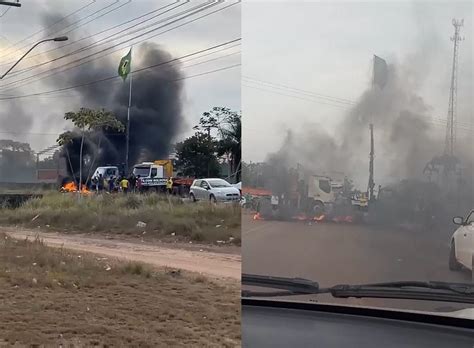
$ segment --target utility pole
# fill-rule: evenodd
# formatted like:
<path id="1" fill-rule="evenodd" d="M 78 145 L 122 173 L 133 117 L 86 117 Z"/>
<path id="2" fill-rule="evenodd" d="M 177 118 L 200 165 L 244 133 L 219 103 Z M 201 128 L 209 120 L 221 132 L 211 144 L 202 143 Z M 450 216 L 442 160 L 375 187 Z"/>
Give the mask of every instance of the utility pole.
<path id="1" fill-rule="evenodd" d="M 453 18 L 452 23 L 455 29 L 454 36 L 450 38 L 454 42 L 453 46 L 453 57 L 449 101 L 447 120 L 446 138 L 445 143 L 444 155 L 452 157 L 454 156 L 455 149 L 456 135 L 456 110 L 457 88 L 457 81 L 458 59 L 458 42 L 464 39 L 459 36 L 460 29 L 463 25 L 463 18 L 459 21 Z"/>
<path id="2" fill-rule="evenodd" d="M 373 125 L 372 123 L 369 125 L 370 129 L 370 153 L 369 168 L 369 172 L 368 193 L 369 199 L 371 202 L 374 198 L 374 185 L 375 187 L 374 178 L 374 140 L 373 129 Z"/>
<path id="3" fill-rule="evenodd" d="M 211 133 L 210 135 L 211 128 L 209 125 L 207 128 L 208 141 L 208 145 L 209 151 L 211 148 Z M 210 168 L 211 156 L 209 156 L 208 163 L 207 177 L 209 178 L 210 176 Z"/>

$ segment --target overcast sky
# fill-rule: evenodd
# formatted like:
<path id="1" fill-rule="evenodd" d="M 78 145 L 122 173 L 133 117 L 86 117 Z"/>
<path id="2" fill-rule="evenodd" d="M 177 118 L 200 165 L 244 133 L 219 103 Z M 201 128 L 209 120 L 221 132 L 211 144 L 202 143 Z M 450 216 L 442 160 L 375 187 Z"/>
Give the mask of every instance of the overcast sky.
<path id="1" fill-rule="evenodd" d="M 7 63 L 15 61 L 30 45 L 44 37 L 45 31 L 15 46 L 16 49 L 26 44 L 29 46 L 16 52 L 9 46 L 44 28 L 41 22 L 44 14 L 58 14 L 65 16 L 92 2 L 87 0 L 35 0 L 31 1 L 21 0 L 22 8 L 11 7 L 5 14 L 6 7 L 0 5 L 0 65 L 2 74 L 8 67 Z M 31 129 L 25 129 L 20 123 L 10 122 L 16 115 L 1 113 L 7 101 L 0 101 L 0 138 L 9 138 L 30 143 L 36 151 L 55 144 L 56 134 L 63 131 L 67 125 L 63 120 L 64 113 L 77 106 L 73 91 L 54 96 L 21 99 L 23 105 L 31 114 L 35 120 Z M 231 7 L 149 40 L 160 45 L 166 50 L 176 57 L 241 37 L 241 4 Z M 192 126 L 196 124 L 202 113 L 215 106 L 226 106 L 237 111 L 240 110 L 240 66 L 218 72 L 185 80 L 184 95 L 184 113 L 187 120 L 177 140 L 193 134 Z M 75 15 L 68 18 L 69 22 L 80 20 L 77 25 L 93 19 L 90 23 L 74 30 L 71 34 L 78 38 L 93 34 L 124 22 L 175 1 L 137 0 L 97 0 Z M 184 76 L 190 76 L 240 63 L 240 45 L 231 49 L 197 60 L 202 61 L 226 55 L 230 56 L 183 69 Z M 8 91 L 8 95 L 19 95 L 33 93 L 51 89 L 46 80 L 42 80 L 12 91 Z M 44 55 L 22 61 L 15 71 L 44 61 L 48 58 Z M 118 66 L 120 58 L 128 52 L 130 44 L 124 44 L 122 50 L 113 54 L 108 58 L 116 61 Z M 41 52 L 52 48 L 59 43 L 49 42 L 41 45 L 32 54 Z M 198 0 L 183 4 L 180 11 L 199 5 Z M 93 38 L 99 39 L 135 23 L 134 22 Z M 229 1 L 191 18 L 216 10 L 232 3 Z M 58 61 L 55 65 L 45 66 L 24 76 L 48 69 L 63 63 Z M 0 92 L 3 85 L 15 79 L 13 74 L 8 81 L 8 75 L 0 84 Z M 107 5 L 113 5 L 90 17 L 84 18 Z M 99 18 L 98 16 L 123 4 L 123 6 Z M 61 80 L 61 73 L 50 78 Z M 30 134 L 13 134 L 8 132 L 25 132 Z M 165 15 L 167 16 L 179 11 L 178 9 Z M 122 41 L 125 37 L 118 37 L 117 42 Z M 147 22 L 151 23 L 166 16 Z"/>
<path id="2" fill-rule="evenodd" d="M 473 18 L 472 1 L 456 2 L 449 1 L 433 3 L 425 1 L 372 1 L 366 2 L 342 1 L 320 2 L 248 1 L 243 4 L 242 14 L 243 58 L 242 108 L 244 113 L 243 130 L 243 156 L 246 161 L 263 161 L 267 154 L 278 149 L 287 129 L 296 129 L 309 122 L 319 124 L 332 133 L 338 132 L 334 128 L 346 112 L 347 100 L 356 101 L 370 84 L 373 54 L 383 57 L 389 64 L 398 63 L 409 68 L 411 63 L 419 70 L 413 74 L 419 88 L 417 92 L 432 109 L 431 114 L 438 119 L 446 119 L 452 55 L 452 42 L 450 38 L 453 34 L 452 18 L 465 18 L 461 33 L 465 40 L 460 43 L 458 95 L 458 121 L 467 127 L 472 120 L 473 98 L 472 22 Z M 291 92 L 287 86 L 323 95 L 319 98 L 307 97 L 303 91 Z M 438 121 L 436 127 L 440 134 L 440 142 L 444 142 L 445 127 Z M 334 102 L 334 97 L 345 99 Z M 309 98 L 314 101 L 303 100 Z"/>

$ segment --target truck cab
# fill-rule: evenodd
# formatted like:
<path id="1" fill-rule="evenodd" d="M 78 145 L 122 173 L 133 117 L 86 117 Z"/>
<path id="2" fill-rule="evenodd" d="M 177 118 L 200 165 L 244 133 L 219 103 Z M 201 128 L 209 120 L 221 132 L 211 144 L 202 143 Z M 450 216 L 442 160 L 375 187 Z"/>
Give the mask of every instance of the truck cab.
<path id="1" fill-rule="evenodd" d="M 308 179 L 307 186 L 308 192 L 307 196 L 309 200 L 311 210 L 315 213 L 320 214 L 327 212 L 331 209 L 335 201 L 335 196 L 331 182 L 331 178 L 325 176 L 315 175 L 310 175 Z"/>
<path id="2" fill-rule="evenodd" d="M 166 185 L 167 178 L 163 165 L 158 165 L 152 162 L 144 162 L 133 167 L 133 173 L 135 177 L 140 177 L 143 187 L 147 188 L 152 187 L 158 187 Z"/>

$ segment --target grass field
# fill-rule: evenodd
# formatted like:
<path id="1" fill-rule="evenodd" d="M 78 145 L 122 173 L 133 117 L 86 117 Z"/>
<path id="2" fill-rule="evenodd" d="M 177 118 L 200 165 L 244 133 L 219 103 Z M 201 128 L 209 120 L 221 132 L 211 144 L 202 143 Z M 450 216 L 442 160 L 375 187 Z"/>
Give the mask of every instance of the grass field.
<path id="1" fill-rule="evenodd" d="M 203 276 L 166 269 L 157 270 L 139 263 L 124 263 L 87 254 L 74 253 L 66 250 L 49 248 L 40 240 L 15 240 L 0 233 L 0 310 L 2 317 L 0 324 L 0 345 L 39 346 L 127 346 L 158 347 L 181 346 L 231 347 L 240 346 L 240 297 L 238 284 L 227 284 L 209 280 Z"/>
<path id="2" fill-rule="evenodd" d="M 16 209 L 0 209 L 0 225 L 20 225 L 25 227 L 34 228 L 38 227 L 54 231 L 74 233 L 108 233 L 140 236 L 146 238 L 157 238 L 163 241 L 193 241 L 211 243 L 224 243 L 240 245 L 240 224 L 241 220 L 240 207 L 232 205 L 195 204 L 176 198 L 157 195 L 118 194 L 114 195 L 107 194 L 86 196 L 79 197 L 74 194 L 47 193 L 40 199 L 33 199 Z"/>

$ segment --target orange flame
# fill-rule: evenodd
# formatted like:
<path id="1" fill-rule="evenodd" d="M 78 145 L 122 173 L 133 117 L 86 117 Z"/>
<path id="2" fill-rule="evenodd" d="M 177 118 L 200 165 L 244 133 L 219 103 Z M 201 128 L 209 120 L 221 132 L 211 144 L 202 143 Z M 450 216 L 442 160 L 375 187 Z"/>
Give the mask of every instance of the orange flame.
<path id="1" fill-rule="evenodd" d="M 68 182 L 59 190 L 62 192 L 78 192 L 78 189 L 75 183 L 73 182 Z M 84 194 L 89 194 L 92 192 L 88 190 L 87 187 L 83 186 L 81 189 L 81 193 Z"/>
<path id="2" fill-rule="evenodd" d="M 323 214 L 319 216 L 316 216 L 312 219 L 315 221 L 320 222 L 324 220 L 325 216 L 324 214 Z"/>

